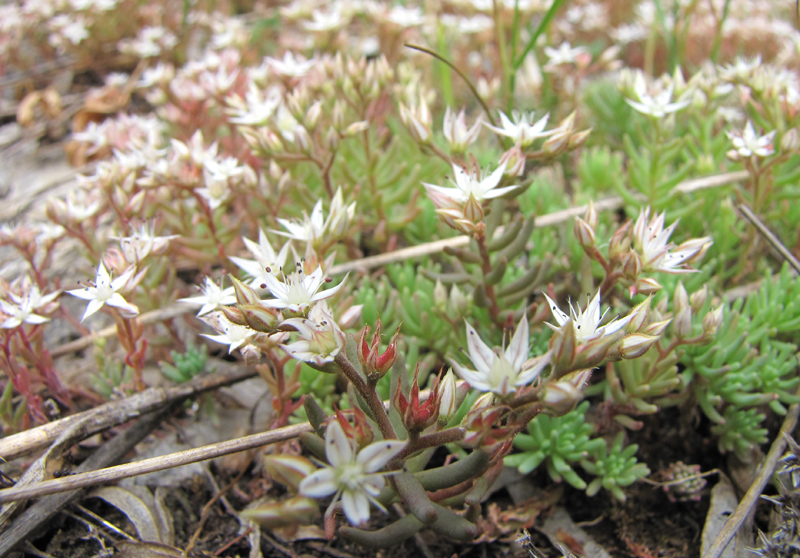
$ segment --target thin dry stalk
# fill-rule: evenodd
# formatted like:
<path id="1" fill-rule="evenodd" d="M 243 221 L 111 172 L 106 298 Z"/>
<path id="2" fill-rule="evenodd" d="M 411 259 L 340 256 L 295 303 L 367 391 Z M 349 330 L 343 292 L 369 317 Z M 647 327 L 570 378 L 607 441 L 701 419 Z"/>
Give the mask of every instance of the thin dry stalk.
<path id="1" fill-rule="evenodd" d="M 307 422 L 236 439 L 173 453 L 136 462 L 44 481 L 24 487 L 0 490 L 0 503 L 24 500 L 76 489 L 107 483 L 131 477 L 186 465 L 293 439 L 302 433 L 312 431 L 311 425 Z"/>

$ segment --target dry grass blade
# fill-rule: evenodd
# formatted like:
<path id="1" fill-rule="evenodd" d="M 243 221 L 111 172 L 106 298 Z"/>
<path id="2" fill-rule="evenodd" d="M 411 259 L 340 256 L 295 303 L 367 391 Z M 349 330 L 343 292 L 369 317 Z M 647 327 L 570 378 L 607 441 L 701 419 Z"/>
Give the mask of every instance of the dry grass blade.
<path id="1" fill-rule="evenodd" d="M 50 444 L 72 425 L 91 417 L 90 421 L 83 426 L 91 434 L 102 431 L 163 407 L 173 402 L 207 391 L 233 384 L 253 377 L 258 373 L 250 368 L 242 371 L 215 374 L 197 378 L 186 384 L 167 389 L 159 388 L 151 388 L 128 398 L 110 402 L 85 412 L 74 415 L 4 438 L 0 442 L 0 455 L 8 461 Z"/>
<path id="2" fill-rule="evenodd" d="M 311 425 L 307 422 L 245 437 L 182 451 L 141 461 L 78 474 L 58 479 L 46 480 L 30 486 L 0 490 L 0 503 L 16 501 L 97 485 L 211 459 L 292 439 L 304 432 L 312 431 Z"/>

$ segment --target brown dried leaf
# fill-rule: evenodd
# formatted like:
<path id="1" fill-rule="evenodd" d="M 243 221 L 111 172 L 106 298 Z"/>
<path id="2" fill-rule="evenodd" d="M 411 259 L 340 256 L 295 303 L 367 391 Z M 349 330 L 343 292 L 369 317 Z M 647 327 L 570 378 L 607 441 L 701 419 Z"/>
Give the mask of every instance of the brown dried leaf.
<path id="1" fill-rule="evenodd" d="M 136 486 L 128 490 L 114 486 L 99 488 L 91 492 L 88 496 L 100 498 L 118 509 L 128 517 L 135 527 L 140 540 L 151 542 L 162 542 L 170 536 L 163 537 L 159 527 L 160 521 L 154 510 L 155 506 L 152 495 L 146 487 Z M 149 499 L 149 505 L 145 502 Z"/>

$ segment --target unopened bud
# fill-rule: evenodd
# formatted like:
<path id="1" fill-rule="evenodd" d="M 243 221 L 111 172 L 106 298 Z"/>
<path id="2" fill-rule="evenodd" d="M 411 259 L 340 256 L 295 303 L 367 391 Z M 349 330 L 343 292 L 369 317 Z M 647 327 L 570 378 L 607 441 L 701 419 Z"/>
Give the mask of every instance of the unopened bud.
<path id="1" fill-rule="evenodd" d="M 301 456 L 281 454 L 264 455 L 263 464 L 267 474 L 275 480 L 287 487 L 292 493 L 297 493 L 300 483 L 304 478 L 317 470 L 317 467 L 307 459 Z"/>
<path id="2" fill-rule="evenodd" d="M 442 280 L 437 279 L 433 292 L 433 298 L 434 304 L 437 309 L 441 311 L 445 311 L 447 306 L 447 290 L 441 281 Z"/>
<path id="3" fill-rule="evenodd" d="M 466 220 L 472 223 L 477 224 L 483 221 L 484 215 L 484 210 L 480 202 L 478 202 L 474 195 L 470 195 L 464 207 L 463 213 Z"/>
<path id="4" fill-rule="evenodd" d="M 723 316 L 723 306 L 719 306 L 718 308 L 707 313 L 703 320 L 703 330 L 705 335 L 712 336 L 716 334 L 722 322 Z"/>
<path id="5" fill-rule="evenodd" d="M 270 529 L 293 526 L 306 525 L 313 523 L 320 514 L 319 505 L 316 501 L 310 498 L 298 496 L 281 502 L 274 502 L 260 505 L 254 508 L 243 510 L 239 516 Z"/>
<path id="6" fill-rule="evenodd" d="M 598 214 L 594 205 L 593 201 L 590 201 L 585 213 L 584 214 L 583 219 L 592 229 L 596 230 L 598 226 L 599 222 Z"/>
<path id="7" fill-rule="evenodd" d="M 576 217 L 574 227 L 574 234 L 582 248 L 585 250 L 589 250 L 595 247 L 596 243 L 596 237 L 594 229 L 583 219 L 579 217 Z"/>
<path id="8" fill-rule="evenodd" d="M 649 324 L 645 327 L 639 332 L 650 336 L 661 336 L 666 329 L 668 325 L 672 322 L 672 318 L 667 320 L 657 321 Z M 657 310 L 653 310 L 650 315 L 657 315 Z"/>
<path id="9" fill-rule="evenodd" d="M 569 375 L 556 382 L 552 382 L 545 385 L 541 394 L 540 400 L 547 410 L 556 416 L 561 416 L 569 412 L 583 397 L 582 387 L 585 385 L 591 375 L 591 370 L 583 370 Z"/>
<path id="10" fill-rule="evenodd" d="M 679 281 L 675 289 L 673 296 L 673 309 L 677 312 L 684 308 L 689 307 L 689 300 L 687 292 L 682 283 Z"/>
<path id="11" fill-rule="evenodd" d="M 256 305 L 260 304 L 261 299 L 254 289 L 243 283 L 231 275 L 231 279 L 233 284 L 235 296 L 238 304 L 243 305 Z"/>
<path id="12" fill-rule="evenodd" d="M 224 306 L 220 306 L 219 309 L 228 320 L 233 323 L 237 325 L 244 326 L 248 325 L 245 317 L 243 313 L 239 308 L 233 307 Z"/>
<path id="13" fill-rule="evenodd" d="M 691 335 L 692 327 L 692 308 L 688 305 L 678 310 L 673 319 L 672 325 L 673 331 L 678 339 L 686 339 Z"/>
<path id="14" fill-rule="evenodd" d="M 369 128 L 369 121 L 359 121 L 349 125 L 345 130 L 342 135 L 345 137 L 351 137 L 356 135 L 365 131 Z"/>
<path id="15" fill-rule="evenodd" d="M 318 124 L 322 109 L 322 103 L 319 101 L 317 101 L 309 108 L 305 115 L 304 121 L 306 127 L 310 130 L 314 130 Z"/>
<path id="16" fill-rule="evenodd" d="M 643 266 L 641 258 L 636 251 L 631 250 L 623 255 L 621 259 L 622 265 L 622 272 L 624 276 L 630 279 L 637 279 L 642 270 Z"/>
<path id="17" fill-rule="evenodd" d="M 340 142 L 340 137 L 339 133 L 331 126 L 326 133 L 324 138 L 325 146 L 330 152 L 334 152 L 338 149 Z"/>
<path id="18" fill-rule="evenodd" d="M 303 153 L 309 153 L 311 149 L 312 140 L 305 127 L 298 125 L 294 131 L 294 144 L 297 150 Z"/>
<path id="19" fill-rule="evenodd" d="M 653 294 L 658 292 L 663 288 L 655 279 L 647 277 L 639 278 L 631 289 L 633 289 L 635 294 L 637 293 L 646 295 Z"/>
<path id="20" fill-rule="evenodd" d="M 332 118 L 333 126 L 336 130 L 340 131 L 344 128 L 345 124 L 345 110 L 344 103 L 338 99 L 334 104 L 332 114 Z"/>
<path id="21" fill-rule="evenodd" d="M 452 285 L 450 292 L 450 298 L 451 312 L 457 316 L 465 316 L 469 310 L 469 300 L 468 298 L 457 285 Z"/>
<path id="22" fill-rule="evenodd" d="M 633 308 L 629 314 L 630 318 L 625 330 L 629 333 L 634 333 L 639 331 L 643 327 L 647 320 L 650 310 L 651 298 L 649 295 L 647 299 Z"/>
<path id="23" fill-rule="evenodd" d="M 239 305 L 239 308 L 242 312 L 247 326 L 257 331 L 264 333 L 275 333 L 278 323 L 278 317 L 270 309 L 266 308 L 260 304 L 252 305 Z"/>
<path id="24" fill-rule="evenodd" d="M 629 232 L 631 222 L 629 221 L 615 232 L 610 241 L 608 250 L 609 258 L 613 260 L 621 257 L 621 256 L 629 251 L 631 243 Z"/>
<path id="25" fill-rule="evenodd" d="M 590 128 L 576 133 L 574 133 L 570 136 L 567 148 L 570 152 L 584 146 L 586 142 L 593 129 Z"/>
<path id="26" fill-rule="evenodd" d="M 796 151 L 800 145 L 800 138 L 798 134 L 798 130 L 796 128 L 792 128 L 784 134 L 781 140 L 781 151 L 790 153 Z"/>
<path id="27" fill-rule="evenodd" d="M 490 407 L 494 402 L 495 395 L 491 392 L 487 392 L 482 395 L 474 402 L 467 415 L 468 416 L 474 412 L 482 409 Z"/>
<path id="28" fill-rule="evenodd" d="M 699 312 L 705 304 L 708 294 L 708 286 L 704 285 L 702 289 L 693 293 L 689 298 L 689 303 L 692 309 L 695 313 Z"/>
<path id="29" fill-rule="evenodd" d="M 658 337 L 638 333 L 629 335 L 622 339 L 619 348 L 619 352 L 623 359 L 630 359 L 639 357 L 643 355 L 658 341 Z"/>
<path id="30" fill-rule="evenodd" d="M 362 304 L 352 306 L 345 311 L 337 321 L 337 325 L 343 330 L 350 329 L 356 327 L 362 316 L 363 304 Z"/>
<path id="31" fill-rule="evenodd" d="M 505 152 L 501 157 L 499 161 L 501 165 L 505 164 L 505 170 L 504 175 L 509 176 L 520 176 L 524 173 L 526 161 L 526 157 L 522 152 L 520 145 L 516 145 Z"/>
<path id="32" fill-rule="evenodd" d="M 445 423 L 455 414 L 460 404 L 457 395 L 457 385 L 455 375 L 451 368 L 444 377 L 440 385 L 439 414 L 439 421 Z"/>

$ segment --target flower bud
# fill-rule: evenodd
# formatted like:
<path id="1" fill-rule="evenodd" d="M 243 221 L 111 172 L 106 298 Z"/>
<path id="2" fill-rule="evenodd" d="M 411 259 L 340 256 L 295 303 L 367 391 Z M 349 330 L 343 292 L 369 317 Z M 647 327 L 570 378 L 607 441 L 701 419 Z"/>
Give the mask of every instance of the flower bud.
<path id="1" fill-rule="evenodd" d="M 500 165 L 505 165 L 504 176 L 520 176 L 524 173 L 526 161 L 526 157 L 522 152 L 520 145 L 516 145 L 505 152 L 500 159 Z"/>
<path id="2" fill-rule="evenodd" d="M 337 323 L 342 330 L 346 330 L 355 327 L 357 323 L 361 319 L 363 307 L 363 304 L 362 304 L 352 306 L 345 311 L 337 321 Z"/>
<path id="3" fill-rule="evenodd" d="M 689 302 L 693 312 L 697 313 L 702 309 L 705 304 L 708 294 L 708 286 L 704 285 L 702 289 L 693 293 L 690 295 Z"/>
<path id="4" fill-rule="evenodd" d="M 689 306 L 689 301 L 687 292 L 684 287 L 681 281 L 679 281 L 676 287 L 675 291 L 673 295 L 673 309 L 677 312 Z"/>
<path id="5" fill-rule="evenodd" d="M 623 255 L 621 259 L 622 267 L 622 272 L 624 276 L 630 279 L 637 279 L 643 268 L 642 259 L 636 251 L 631 250 Z"/>
<path id="6" fill-rule="evenodd" d="M 324 140 L 325 146 L 328 150 L 332 152 L 337 150 L 339 146 L 340 141 L 340 137 L 339 133 L 331 126 L 326 133 Z"/>
<path id="7" fill-rule="evenodd" d="M 599 222 L 598 214 L 594 205 L 593 201 L 590 201 L 586 210 L 584 214 L 583 219 L 593 230 L 597 229 Z"/>
<path id="8" fill-rule="evenodd" d="M 456 412 L 460 404 L 458 400 L 456 378 L 451 368 L 441 381 L 440 387 L 439 410 L 439 422 L 446 424 L 449 420 Z"/>
<path id="9" fill-rule="evenodd" d="M 451 313 L 458 316 L 465 316 L 469 310 L 469 304 L 470 302 L 468 298 L 457 285 L 452 285 L 450 292 L 450 309 Z"/>
<path id="10" fill-rule="evenodd" d="M 587 251 L 595 247 L 596 243 L 596 238 L 594 229 L 583 219 L 579 217 L 576 217 L 574 227 L 574 234 L 582 248 Z"/>
<path id="11" fill-rule="evenodd" d="M 659 321 L 651 323 L 642 329 L 639 333 L 651 336 L 661 336 L 666 329 L 668 325 L 672 322 L 672 318 L 667 320 Z M 652 316 L 658 311 L 654 310 L 651 314 Z"/>
<path id="12" fill-rule="evenodd" d="M 568 375 L 556 382 L 552 382 L 545 385 L 540 396 L 540 400 L 547 410 L 556 416 L 561 416 L 569 412 L 583 397 L 582 387 L 587 383 L 592 371 L 590 369 L 576 372 Z"/>
<path id="13" fill-rule="evenodd" d="M 386 350 L 381 355 L 379 352 L 381 341 L 381 324 L 379 319 L 374 334 L 372 338 L 371 343 L 367 343 L 366 337 L 369 331 L 369 326 L 365 327 L 362 331 L 358 344 L 357 352 L 359 361 L 367 378 L 376 381 L 387 373 L 391 368 L 397 357 L 397 338 L 399 334 L 399 326 L 393 338 Z"/>
<path id="14" fill-rule="evenodd" d="M 444 312 L 447 308 L 447 290 L 442 283 L 441 280 L 437 279 L 433 292 L 433 296 L 434 306 L 439 310 Z"/>
<path id="15" fill-rule="evenodd" d="M 686 339 L 691 335 L 692 327 L 692 310 L 690 306 L 686 306 L 678 310 L 673 319 L 672 325 L 674 333 L 678 339 Z"/>
<path id="16" fill-rule="evenodd" d="M 260 304 L 261 299 L 254 289 L 243 283 L 231 275 L 231 278 L 233 285 L 237 303 L 241 305 L 256 305 Z"/>
<path id="17" fill-rule="evenodd" d="M 626 327 L 626 331 L 629 333 L 634 333 L 639 331 L 643 327 L 647 320 L 650 310 L 651 301 L 652 297 L 648 295 L 647 299 L 633 308 L 630 313 L 630 319 Z"/>
<path id="18" fill-rule="evenodd" d="M 470 195 L 464 207 L 463 212 L 464 218 L 471 223 L 477 224 L 482 222 L 485 214 L 482 206 L 480 202 L 478 202 L 474 195 Z"/>
<path id="19" fill-rule="evenodd" d="M 254 508 L 243 510 L 239 516 L 270 529 L 293 526 L 306 525 L 313 523 L 320 514 L 319 507 L 316 501 L 310 498 L 298 496 L 281 502 L 272 502 L 260 505 Z"/>
<path id="20" fill-rule="evenodd" d="M 619 258 L 630 249 L 631 241 L 629 234 L 631 223 L 630 221 L 621 227 L 613 234 L 609 244 L 608 254 L 610 259 L 614 260 Z"/>
<path id="21" fill-rule="evenodd" d="M 589 136 L 594 129 L 590 128 L 585 130 L 572 134 L 569 139 L 567 147 L 568 150 L 571 151 L 575 150 L 583 146 L 587 141 Z"/>
<path id="22" fill-rule="evenodd" d="M 781 140 L 781 151 L 789 153 L 796 151 L 800 145 L 800 138 L 798 134 L 798 130 L 796 128 L 792 128 L 786 132 L 783 136 Z"/>
<path id="23" fill-rule="evenodd" d="M 322 109 L 322 105 L 321 101 L 316 101 L 306 112 L 304 120 L 306 127 L 310 130 L 314 130 L 318 124 Z"/>
<path id="24" fill-rule="evenodd" d="M 487 392 L 483 394 L 475 401 L 467 414 L 467 417 L 477 411 L 483 409 L 490 407 L 494 402 L 495 395 L 491 392 Z"/>
<path id="25" fill-rule="evenodd" d="M 265 455 L 263 459 L 263 464 L 267 474 L 275 480 L 284 485 L 293 493 L 297 493 L 300 482 L 307 476 L 318 470 L 309 460 L 301 456 L 281 454 Z"/>
<path id="26" fill-rule="evenodd" d="M 332 113 L 332 118 L 333 126 L 337 131 L 341 131 L 345 125 L 345 108 L 344 103 L 340 100 L 335 100 Z"/>
<path id="27" fill-rule="evenodd" d="M 240 304 L 238 308 L 242 311 L 247 326 L 256 331 L 264 333 L 274 333 L 278 325 L 278 317 L 270 309 L 265 307 L 260 304 L 248 305 L 242 305 Z"/>
<path id="28" fill-rule="evenodd" d="M 298 125 L 294 131 L 294 142 L 295 148 L 299 151 L 303 153 L 309 153 L 311 150 L 312 140 L 307 130 L 302 126 Z"/>
<path id="29" fill-rule="evenodd" d="M 663 288 L 655 279 L 648 277 L 641 277 L 636 280 L 636 282 L 630 289 L 632 292 L 631 296 L 637 293 L 647 295 L 658 293 Z"/>
<path id="30" fill-rule="evenodd" d="M 719 306 L 718 308 L 707 313 L 703 320 L 703 331 L 705 335 L 710 336 L 716 335 L 717 332 L 722 322 L 723 316 L 723 306 Z"/>
<path id="31" fill-rule="evenodd" d="M 619 352 L 623 359 L 630 359 L 639 357 L 643 355 L 658 341 L 659 337 L 638 333 L 629 335 L 622 339 L 619 348 Z"/>
<path id="32" fill-rule="evenodd" d="M 345 137 L 351 137 L 356 135 L 365 131 L 369 128 L 369 121 L 359 121 L 349 125 L 345 130 L 342 135 Z"/>

